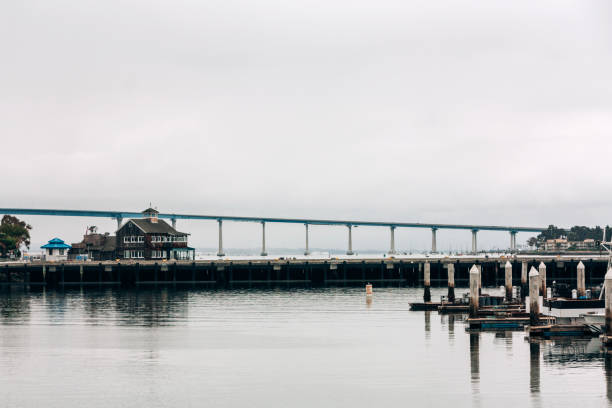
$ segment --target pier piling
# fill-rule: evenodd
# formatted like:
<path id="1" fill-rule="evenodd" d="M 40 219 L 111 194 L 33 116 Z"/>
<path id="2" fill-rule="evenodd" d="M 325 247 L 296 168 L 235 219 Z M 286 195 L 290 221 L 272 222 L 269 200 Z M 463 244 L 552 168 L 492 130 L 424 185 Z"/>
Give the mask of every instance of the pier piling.
<path id="1" fill-rule="evenodd" d="M 605 300 L 605 335 L 608 339 L 608 340 L 612 339 L 612 268 L 607 271 L 604 282 Z"/>
<path id="2" fill-rule="evenodd" d="M 430 280 L 431 266 L 429 262 L 425 262 L 424 267 L 424 302 L 431 302 L 430 284 L 431 284 Z"/>
<path id="3" fill-rule="evenodd" d="M 527 284 L 528 278 L 528 263 L 524 261 L 521 265 L 521 297 L 524 303 L 528 295 L 528 282 Z"/>
<path id="4" fill-rule="evenodd" d="M 538 325 L 539 321 L 539 287 L 541 282 L 539 274 L 537 270 L 532 266 L 529 276 L 529 294 L 530 316 L 530 325 L 534 326 Z"/>
<path id="5" fill-rule="evenodd" d="M 480 296 L 482 292 L 482 265 L 480 264 L 478 264 L 474 266 L 476 266 L 478 273 L 478 295 Z"/>
<path id="6" fill-rule="evenodd" d="M 585 267 L 582 261 L 581 260 L 578 264 L 577 269 L 577 294 L 578 298 L 586 296 L 585 279 Z"/>
<path id="7" fill-rule="evenodd" d="M 452 263 L 448 263 L 447 265 L 448 283 L 448 301 L 452 303 L 453 302 L 455 301 L 455 292 L 454 294 L 455 282 L 454 275 L 455 271 L 454 264 Z"/>
<path id="8" fill-rule="evenodd" d="M 478 282 L 479 278 L 479 272 L 477 267 L 474 264 L 470 270 L 470 288 L 469 311 L 469 318 L 475 318 L 478 316 L 479 298 L 479 286 Z"/>
<path id="9" fill-rule="evenodd" d="M 546 265 L 542 262 L 541 261 L 538 267 L 538 271 L 540 278 L 541 282 L 540 283 L 540 290 L 541 296 L 545 299 L 547 298 L 546 283 Z M 530 280 L 530 284 L 531 286 L 531 282 Z M 531 276 L 531 271 L 530 274 Z"/>
<path id="10" fill-rule="evenodd" d="M 512 300 L 512 265 L 508 260 L 505 265 L 505 291 L 506 301 L 509 302 Z"/>

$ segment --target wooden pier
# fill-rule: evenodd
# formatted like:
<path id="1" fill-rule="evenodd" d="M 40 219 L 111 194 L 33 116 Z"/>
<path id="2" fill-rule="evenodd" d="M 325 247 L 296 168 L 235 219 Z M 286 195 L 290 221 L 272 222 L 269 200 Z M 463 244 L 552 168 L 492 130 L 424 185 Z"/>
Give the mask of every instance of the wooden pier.
<path id="1" fill-rule="evenodd" d="M 583 257 L 563 258 L 552 256 L 522 257 L 504 257 L 460 256 L 456 257 L 398 256 L 385 258 L 348 258 L 230 259 L 183 261 L 129 261 L 125 260 L 97 262 L 89 261 L 43 262 L 10 262 L 0 263 L 0 286 L 13 285 L 45 285 L 49 287 L 67 285 L 111 285 L 130 286 L 164 284 L 202 284 L 216 287 L 262 285 L 329 286 L 362 286 L 369 282 L 379 286 L 397 286 L 418 287 L 423 286 L 425 279 L 425 268 L 429 270 L 431 287 L 447 287 L 450 265 L 453 286 L 468 287 L 469 269 L 474 263 L 481 269 L 482 286 L 498 286 L 506 281 L 503 267 L 510 259 L 513 270 L 513 285 L 520 285 L 522 265 L 537 266 L 543 261 L 548 269 L 547 279 L 551 285 L 552 281 L 576 283 L 575 268 L 580 260 L 586 265 L 586 285 L 601 283 L 607 264 L 606 258 L 594 256 L 587 259 Z"/>

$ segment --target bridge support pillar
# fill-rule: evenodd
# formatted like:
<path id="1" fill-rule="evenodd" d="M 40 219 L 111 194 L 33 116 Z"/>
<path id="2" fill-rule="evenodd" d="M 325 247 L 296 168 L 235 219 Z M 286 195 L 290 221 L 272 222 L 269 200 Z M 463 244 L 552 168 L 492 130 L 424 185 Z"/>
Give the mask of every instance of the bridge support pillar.
<path id="1" fill-rule="evenodd" d="M 218 249 L 217 256 L 225 256 L 224 252 L 223 251 L 223 246 L 222 227 L 222 220 L 220 219 L 218 219 Z"/>
<path id="2" fill-rule="evenodd" d="M 516 249 L 516 236 L 517 232 L 515 231 L 510 231 L 510 249 L 511 251 L 515 251 Z"/>
<path id="3" fill-rule="evenodd" d="M 308 255 L 310 254 L 309 247 L 309 226 L 308 224 L 304 224 L 305 226 L 305 248 L 304 255 Z"/>
<path id="4" fill-rule="evenodd" d="M 118 231 L 121 227 L 123 219 L 122 217 L 118 216 L 117 218 L 116 216 L 117 225 L 117 229 Z"/>
<path id="5" fill-rule="evenodd" d="M 174 229 L 176 229 L 176 218 L 172 218 L 171 221 L 173 230 Z"/>
<path id="6" fill-rule="evenodd" d="M 477 234 L 478 230 L 476 229 L 472 229 L 472 252 L 475 253 L 477 252 Z"/>
<path id="7" fill-rule="evenodd" d="M 432 247 L 431 251 L 432 253 L 436 253 L 437 251 L 437 236 L 436 238 L 437 232 L 437 227 L 436 229 L 435 227 L 431 229 L 432 233 Z"/>
<path id="8" fill-rule="evenodd" d="M 265 222 L 263 221 L 261 222 L 262 228 L 262 250 L 260 255 L 263 256 L 267 256 L 266 247 L 265 225 Z"/>
<path id="9" fill-rule="evenodd" d="M 350 225 L 347 225 L 348 231 L 348 248 L 346 254 L 349 255 L 353 255 L 354 253 L 352 249 L 352 225 L 348 224 Z"/>
<path id="10" fill-rule="evenodd" d="M 390 229 L 390 247 L 389 254 L 392 255 L 396 254 L 395 245 L 395 226 L 391 226 Z"/>

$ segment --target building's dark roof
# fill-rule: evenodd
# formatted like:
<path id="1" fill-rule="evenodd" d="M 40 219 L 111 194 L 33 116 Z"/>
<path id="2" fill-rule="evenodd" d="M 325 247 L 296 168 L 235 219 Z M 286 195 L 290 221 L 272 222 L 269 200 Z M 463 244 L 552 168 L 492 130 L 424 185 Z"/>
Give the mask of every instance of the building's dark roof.
<path id="1" fill-rule="evenodd" d="M 114 251 L 116 248 L 116 236 L 112 236 L 107 233 L 101 234 L 93 233 L 95 234 L 86 234 L 81 242 L 72 244 L 72 249 L 88 249 L 94 251 L 104 251 L 102 252 Z"/>
<path id="2" fill-rule="evenodd" d="M 101 252 L 111 252 L 116 250 L 116 236 L 107 236 L 103 246 L 101 250 L 103 251 Z"/>
<path id="3" fill-rule="evenodd" d="M 167 234 L 174 235 L 190 235 L 186 233 L 179 232 L 173 228 L 163 220 L 157 220 L 157 222 L 153 222 L 149 219 L 130 219 L 129 221 L 133 223 L 146 233 L 152 234 L 157 233 Z"/>
<path id="4" fill-rule="evenodd" d="M 158 213 L 160 212 L 155 209 L 150 207 L 140 213 L 145 214 L 160 214 Z"/>

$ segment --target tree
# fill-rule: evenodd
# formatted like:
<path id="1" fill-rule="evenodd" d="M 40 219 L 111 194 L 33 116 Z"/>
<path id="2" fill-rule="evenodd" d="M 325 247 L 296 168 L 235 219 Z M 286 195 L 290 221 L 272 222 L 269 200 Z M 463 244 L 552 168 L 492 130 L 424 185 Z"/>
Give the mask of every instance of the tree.
<path id="1" fill-rule="evenodd" d="M 538 243 L 537 238 L 535 237 L 531 237 L 527 242 L 527 244 L 531 247 L 536 247 Z"/>
<path id="2" fill-rule="evenodd" d="M 0 252 L 4 257 L 7 252 L 14 251 L 18 254 L 21 246 L 24 245 L 29 249 L 30 243 L 30 231 L 32 227 L 24 221 L 19 220 L 18 218 L 10 215 L 4 215 L 0 223 Z"/>

